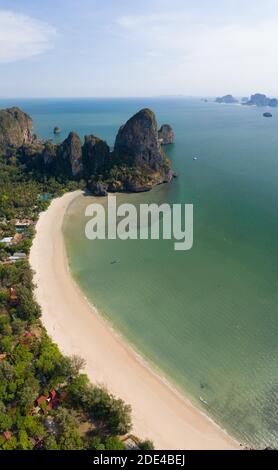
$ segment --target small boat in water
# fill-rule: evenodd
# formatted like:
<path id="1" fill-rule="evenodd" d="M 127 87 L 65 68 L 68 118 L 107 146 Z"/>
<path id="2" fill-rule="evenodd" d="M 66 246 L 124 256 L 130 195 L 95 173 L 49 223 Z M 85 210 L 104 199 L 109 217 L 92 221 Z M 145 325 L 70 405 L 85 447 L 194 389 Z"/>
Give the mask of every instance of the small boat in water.
<path id="1" fill-rule="evenodd" d="M 198 157 L 194 156 L 196 157 L 193 157 L 193 160 L 196 161 L 198 160 Z"/>
<path id="2" fill-rule="evenodd" d="M 200 400 L 203 404 L 208 405 L 208 403 L 204 398 L 200 397 Z"/>

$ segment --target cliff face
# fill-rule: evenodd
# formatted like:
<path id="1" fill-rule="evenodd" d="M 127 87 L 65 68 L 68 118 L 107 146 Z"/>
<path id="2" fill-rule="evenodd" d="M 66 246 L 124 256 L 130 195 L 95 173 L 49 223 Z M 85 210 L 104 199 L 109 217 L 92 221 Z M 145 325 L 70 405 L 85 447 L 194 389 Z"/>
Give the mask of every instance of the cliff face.
<path id="1" fill-rule="evenodd" d="M 29 116 L 18 108 L 15 107 L 4 110 L 0 110 L 0 154 L 6 154 L 9 150 L 18 148 L 25 144 L 31 143 L 33 139 L 33 135 L 32 131 L 33 123 L 31 117 Z"/>
<path id="2" fill-rule="evenodd" d="M 72 131 L 61 144 L 55 144 L 50 141 L 43 141 L 36 139 L 32 136 L 32 119 L 17 108 L 12 108 L 0 112 L 0 144 L 4 153 L 9 157 L 9 152 L 15 149 L 18 157 L 28 170 L 36 170 L 39 174 L 68 179 L 86 179 L 89 188 L 99 195 L 104 195 L 108 191 L 145 191 L 160 183 L 172 181 L 173 175 L 170 163 L 160 145 L 172 143 L 174 139 L 174 134 L 170 125 L 163 125 L 158 133 L 156 119 L 154 113 L 148 109 L 141 110 L 130 119 L 120 129 L 117 135 L 113 153 L 106 142 L 93 135 L 85 136 L 85 140 L 83 145 L 78 135 Z"/>
<path id="3" fill-rule="evenodd" d="M 84 174 L 88 177 L 95 175 L 97 176 L 106 173 L 109 168 L 110 164 L 110 149 L 106 142 L 97 137 L 93 135 L 85 136 L 85 141 L 82 149 L 83 157 Z"/>
<path id="4" fill-rule="evenodd" d="M 169 124 L 165 124 L 163 125 L 162 125 L 158 132 L 158 138 L 161 145 L 166 145 L 173 144 L 175 139 L 175 136 L 172 128 Z"/>
<path id="5" fill-rule="evenodd" d="M 115 159 L 118 162 L 137 166 L 146 165 L 155 171 L 160 169 L 164 162 L 164 155 L 158 140 L 158 135 L 156 119 L 154 113 L 148 109 L 143 109 L 133 116 L 125 125 L 121 127 L 116 138 L 114 151 Z"/>
<path id="6" fill-rule="evenodd" d="M 71 132 L 67 138 L 63 143 L 59 145 L 58 149 L 57 160 L 58 165 L 61 165 L 62 168 L 65 168 L 66 173 L 71 175 L 75 178 L 82 177 L 83 173 L 82 147 L 82 143 L 77 133 Z"/>

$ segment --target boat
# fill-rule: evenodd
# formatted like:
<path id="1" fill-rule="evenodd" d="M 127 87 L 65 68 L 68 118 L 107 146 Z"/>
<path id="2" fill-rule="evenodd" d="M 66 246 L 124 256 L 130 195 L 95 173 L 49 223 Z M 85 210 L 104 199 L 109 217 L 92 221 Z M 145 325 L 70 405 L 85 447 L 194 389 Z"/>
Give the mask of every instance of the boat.
<path id="1" fill-rule="evenodd" d="M 200 400 L 203 404 L 208 405 L 208 403 L 204 398 L 200 397 Z"/>

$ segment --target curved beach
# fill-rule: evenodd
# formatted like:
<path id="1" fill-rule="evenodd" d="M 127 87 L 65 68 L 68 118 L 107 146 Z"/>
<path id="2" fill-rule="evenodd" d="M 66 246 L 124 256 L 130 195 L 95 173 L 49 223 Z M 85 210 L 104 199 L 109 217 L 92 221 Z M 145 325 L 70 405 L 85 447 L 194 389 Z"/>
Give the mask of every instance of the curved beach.
<path id="1" fill-rule="evenodd" d="M 132 406 L 133 416 L 133 432 L 141 438 L 149 438 L 154 441 L 155 447 L 162 450 L 229 449 L 238 449 L 239 445 L 198 409 L 174 390 L 144 363 L 123 338 L 116 334 L 94 309 L 90 306 L 74 281 L 69 270 L 62 231 L 63 218 L 70 203 L 82 193 L 77 191 L 54 200 L 47 211 L 41 214 L 36 227 L 36 234 L 30 254 L 30 263 L 35 272 L 34 281 L 37 286 L 35 292 L 37 300 L 42 308 L 42 321 L 49 334 L 66 355 L 78 355 L 86 359 L 86 372 L 92 382 L 107 386 L 108 390 Z"/>

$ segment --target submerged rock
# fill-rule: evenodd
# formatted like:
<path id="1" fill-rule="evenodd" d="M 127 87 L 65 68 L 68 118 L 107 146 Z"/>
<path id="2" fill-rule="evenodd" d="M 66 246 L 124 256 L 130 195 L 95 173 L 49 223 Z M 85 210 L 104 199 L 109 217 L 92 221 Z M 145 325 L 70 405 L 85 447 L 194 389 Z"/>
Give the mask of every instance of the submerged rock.
<path id="1" fill-rule="evenodd" d="M 17 149 L 24 145 L 29 144 L 33 141 L 33 131 L 32 133 L 33 123 L 31 117 L 16 107 L 12 107 L 4 110 L 0 110 L 0 153 L 5 154 L 11 149 Z"/>
<path id="2" fill-rule="evenodd" d="M 174 132 L 172 128 L 169 124 L 165 124 L 163 125 L 162 125 L 158 132 L 159 143 L 160 141 L 161 145 L 164 145 L 173 144 L 175 139 L 175 137 Z"/>

